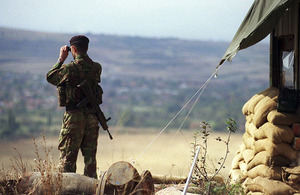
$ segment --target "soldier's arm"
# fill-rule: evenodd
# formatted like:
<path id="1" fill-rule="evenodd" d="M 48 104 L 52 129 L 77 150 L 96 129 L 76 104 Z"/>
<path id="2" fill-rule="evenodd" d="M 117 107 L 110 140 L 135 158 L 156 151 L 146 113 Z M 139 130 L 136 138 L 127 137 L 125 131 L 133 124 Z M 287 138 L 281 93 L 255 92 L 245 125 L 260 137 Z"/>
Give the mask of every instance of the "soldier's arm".
<path id="1" fill-rule="evenodd" d="M 57 62 L 51 69 L 47 74 L 46 77 L 47 81 L 52 84 L 56 86 L 60 83 L 63 78 L 63 76 L 62 72 L 65 66 L 63 64 L 63 67 L 61 62 Z"/>
<path id="2" fill-rule="evenodd" d="M 62 82 L 64 75 L 65 70 L 65 66 L 63 64 L 68 55 L 68 50 L 66 45 L 60 48 L 60 53 L 59 58 L 57 62 L 51 69 L 47 74 L 46 77 L 47 81 L 52 84 L 56 86 L 60 84 Z"/>
<path id="3" fill-rule="evenodd" d="M 99 73 L 99 84 L 101 82 L 101 78 L 102 68 L 101 64 L 98 65 L 100 66 Z"/>
<path id="4" fill-rule="evenodd" d="M 97 67 L 98 71 L 96 80 L 99 84 L 101 82 L 101 78 L 102 68 L 101 64 L 97 62 L 94 62 L 94 63 Z"/>

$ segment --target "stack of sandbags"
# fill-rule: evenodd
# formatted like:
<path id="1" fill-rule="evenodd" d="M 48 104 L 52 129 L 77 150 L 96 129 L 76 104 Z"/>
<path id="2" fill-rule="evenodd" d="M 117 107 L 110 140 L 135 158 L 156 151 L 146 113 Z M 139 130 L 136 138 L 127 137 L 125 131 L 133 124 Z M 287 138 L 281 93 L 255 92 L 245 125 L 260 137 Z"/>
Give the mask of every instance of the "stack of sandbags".
<path id="1" fill-rule="evenodd" d="M 267 121 L 267 116 L 269 112 L 276 109 L 278 100 L 279 91 L 277 88 L 271 87 L 260 93 L 255 95 L 243 106 L 242 111 L 243 113 L 246 117 L 247 121 L 251 122 L 256 126 L 254 127 L 258 128 Z"/>
<path id="2" fill-rule="evenodd" d="M 282 173 L 283 181 L 287 184 L 298 190 L 300 190 L 300 166 L 298 166 L 291 168 L 287 167 L 283 167 L 282 170 L 283 170 Z"/>
<path id="3" fill-rule="evenodd" d="M 232 169 L 230 175 L 233 182 L 243 182 L 246 178 L 248 183 L 256 182 L 258 177 L 273 181 L 273 180 L 282 181 L 282 172 L 281 168 L 284 166 L 288 166 L 298 160 L 298 152 L 292 147 L 295 136 L 291 127 L 295 123 L 300 122 L 300 117 L 296 114 L 288 114 L 277 112 L 277 106 L 279 91 L 277 88 L 270 87 L 264 91 L 253 96 L 244 106 L 242 110 L 243 114 L 246 116 L 245 133 L 244 132 L 242 143 L 239 150 L 235 156 L 232 163 Z"/>
<path id="4" fill-rule="evenodd" d="M 248 194 L 253 194 L 274 195 L 291 195 L 297 193 L 297 190 L 296 190 L 290 186 L 280 181 L 276 180 L 270 180 L 266 178 L 261 177 L 257 177 L 254 179 L 247 178 L 245 182 L 244 183 L 245 193 Z"/>

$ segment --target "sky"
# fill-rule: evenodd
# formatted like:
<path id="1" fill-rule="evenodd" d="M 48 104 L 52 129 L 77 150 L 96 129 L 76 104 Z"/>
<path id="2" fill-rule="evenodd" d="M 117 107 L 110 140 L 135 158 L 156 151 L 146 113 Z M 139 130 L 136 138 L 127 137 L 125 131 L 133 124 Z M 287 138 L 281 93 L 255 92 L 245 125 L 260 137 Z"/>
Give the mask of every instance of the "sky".
<path id="1" fill-rule="evenodd" d="M 98 34 L 119 35 L 161 38 L 176 38 L 190 40 L 231 41 L 233 37 L 252 4 L 254 0 L 0 0 L 0 27 L 5 27 L 46 32 L 83 34 L 88 33 Z"/>

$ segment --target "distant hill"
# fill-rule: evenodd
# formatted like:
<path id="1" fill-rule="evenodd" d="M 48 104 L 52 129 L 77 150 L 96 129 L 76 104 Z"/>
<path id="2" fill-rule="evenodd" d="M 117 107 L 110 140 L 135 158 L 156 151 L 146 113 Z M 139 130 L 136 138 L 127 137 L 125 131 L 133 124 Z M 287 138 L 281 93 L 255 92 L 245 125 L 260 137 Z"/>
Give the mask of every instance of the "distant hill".
<path id="1" fill-rule="evenodd" d="M 87 34 L 90 39 L 90 47 L 88 52 L 92 59 L 100 62 L 103 66 L 104 72 L 103 77 L 137 76 L 148 78 L 159 78 L 165 80 L 186 80 L 199 81 L 206 80 L 208 76 L 212 73 L 229 44 L 226 42 L 202 41 L 190 41 L 175 39 L 165 39 L 122 36 Z M 70 38 L 74 34 L 60 34 L 0 28 L 0 70 L 6 70 L 16 72 L 28 72 L 36 74 L 45 74 L 56 61 L 59 54 L 59 49 L 62 45 L 67 44 Z M 233 59 L 233 63 L 226 63 L 219 72 L 219 76 L 226 80 L 241 80 L 245 78 L 249 79 L 268 80 L 268 70 L 269 48 L 268 44 L 259 44 L 237 54 L 237 57 Z M 71 56 L 66 61 L 72 61 Z"/>
<path id="2" fill-rule="evenodd" d="M 101 63 L 103 67 L 103 75 L 101 85 L 104 91 L 102 108 L 108 116 L 112 117 L 110 125 L 137 127 L 163 127 L 182 107 L 210 76 L 219 62 L 229 43 L 225 42 L 203 41 L 191 41 L 175 39 L 166 39 L 105 35 L 86 34 L 90 39 L 90 47 L 88 52 L 92 59 Z M 68 43 L 73 34 L 60 34 L 0 28 L 0 124 L 0 136 L 9 137 L 28 135 L 40 129 L 48 129 L 48 132 L 56 132 L 61 123 L 61 116 L 57 114 L 62 110 L 57 105 L 57 93 L 55 87 L 46 82 L 45 75 L 52 66 L 58 59 L 60 47 Z M 269 45 L 261 43 L 238 53 L 231 63 L 225 63 L 218 73 L 217 79 L 212 79 L 185 124 L 183 128 L 197 129 L 199 121 L 205 121 L 210 123 L 214 129 L 219 130 L 226 129 L 225 118 L 230 117 L 235 119 L 240 129 L 244 129 L 245 119 L 241 112 L 242 107 L 252 96 L 268 87 L 269 71 Z M 191 105 L 190 105 L 172 122 L 172 127 L 178 128 L 185 117 Z M 72 61 L 71 56 L 65 62 Z"/>

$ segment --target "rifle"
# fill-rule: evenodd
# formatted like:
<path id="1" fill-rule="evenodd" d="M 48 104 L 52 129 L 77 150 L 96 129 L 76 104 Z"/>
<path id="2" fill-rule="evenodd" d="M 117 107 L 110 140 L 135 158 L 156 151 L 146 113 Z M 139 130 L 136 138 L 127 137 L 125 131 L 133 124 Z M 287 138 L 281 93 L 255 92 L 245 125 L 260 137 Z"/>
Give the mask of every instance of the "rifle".
<path id="1" fill-rule="evenodd" d="M 104 115 L 104 114 L 100 108 L 100 107 L 98 104 L 98 102 L 94 95 L 89 83 L 85 80 L 76 87 L 80 88 L 82 90 L 86 97 L 77 104 L 78 109 L 79 108 L 83 108 L 89 102 L 96 113 L 96 116 L 98 120 L 104 131 L 107 131 L 111 140 L 113 139 L 113 138 L 108 129 L 108 127 L 107 122 L 112 118 L 110 117 L 106 119 Z"/>

